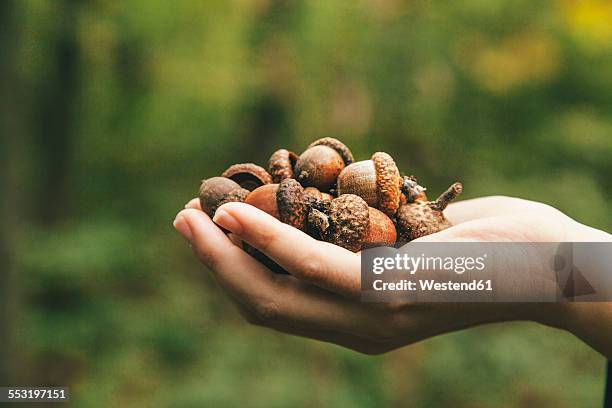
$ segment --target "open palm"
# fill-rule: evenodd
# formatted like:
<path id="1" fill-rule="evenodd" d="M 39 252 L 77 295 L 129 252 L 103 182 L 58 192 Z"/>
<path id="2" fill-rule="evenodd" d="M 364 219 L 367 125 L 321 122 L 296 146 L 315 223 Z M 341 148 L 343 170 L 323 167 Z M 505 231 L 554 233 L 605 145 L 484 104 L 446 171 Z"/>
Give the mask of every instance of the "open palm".
<path id="1" fill-rule="evenodd" d="M 369 354 L 382 353 L 439 334 L 489 322 L 520 319 L 535 320 L 548 325 L 562 326 L 556 317 L 560 304 L 549 304 L 536 307 L 529 304 L 416 303 L 412 302 L 378 303 L 360 303 L 360 255 L 331 244 L 315 240 L 306 234 L 281 222 L 254 207 L 241 203 L 228 203 L 218 209 L 213 221 L 200 209 L 198 200 L 194 199 L 178 214 L 174 226 L 190 243 L 196 255 L 212 272 L 221 286 L 233 300 L 249 322 L 289 333 L 334 343 Z M 610 235 L 581 225 L 554 208 L 540 203 L 510 197 L 496 196 L 463 201 L 450 205 L 445 213 L 454 226 L 438 233 L 423 237 L 418 241 L 549 242 L 593 240 L 595 235 L 606 241 Z M 240 241 L 245 241 L 265 254 L 286 270 L 288 275 L 273 273 L 241 249 Z"/>

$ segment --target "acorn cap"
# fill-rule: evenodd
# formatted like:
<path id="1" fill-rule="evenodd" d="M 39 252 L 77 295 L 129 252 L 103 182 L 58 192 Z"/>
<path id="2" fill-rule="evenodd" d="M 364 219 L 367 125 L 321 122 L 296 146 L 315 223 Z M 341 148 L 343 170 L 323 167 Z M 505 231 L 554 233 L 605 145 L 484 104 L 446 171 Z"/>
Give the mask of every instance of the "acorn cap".
<path id="1" fill-rule="evenodd" d="M 369 225 L 369 209 L 367 204 L 361 197 L 351 194 L 345 194 L 333 200 L 330 205 L 329 215 L 332 227 L 330 228 L 329 233 L 325 240 L 357 253 L 360 250 Z"/>
<path id="2" fill-rule="evenodd" d="M 217 208 L 222 206 L 223 204 L 231 202 L 244 202 L 250 191 L 244 188 L 238 188 L 228 193 L 224 196 L 218 201 Z"/>
<path id="3" fill-rule="evenodd" d="M 405 199 L 405 202 L 410 203 L 417 201 L 427 201 L 426 188 L 418 184 L 417 179 L 413 175 L 409 176 L 403 176 L 401 183 L 401 190 L 402 194 L 400 199 Z"/>
<path id="4" fill-rule="evenodd" d="M 314 187 L 305 187 L 304 192 L 309 208 L 313 206 L 319 205 L 324 202 L 331 202 L 334 197 L 330 194 L 326 193 L 322 193 L 321 191 Z"/>
<path id="5" fill-rule="evenodd" d="M 288 178 L 280 181 L 276 196 L 276 200 L 280 221 L 301 230 L 305 230 L 305 224 L 307 212 L 307 200 L 305 196 L 303 187 L 294 179 Z"/>
<path id="6" fill-rule="evenodd" d="M 329 147 L 335 150 L 340 155 L 344 162 L 346 167 L 354 161 L 353 156 L 349 148 L 337 139 L 329 137 L 325 137 L 316 140 L 309 145 L 307 149 L 316 146 L 321 145 Z"/>
<path id="7" fill-rule="evenodd" d="M 371 160 L 373 161 L 376 172 L 377 185 L 378 203 L 377 208 L 389 216 L 393 216 L 399 207 L 401 193 L 400 186 L 402 180 L 398 169 L 393 159 L 389 154 L 382 152 L 377 152 L 372 155 Z"/>
<path id="8" fill-rule="evenodd" d="M 274 183 L 278 183 L 287 178 L 294 178 L 294 170 L 293 170 L 299 156 L 295 153 L 284 149 L 279 149 L 270 156 L 269 163 L 269 172 L 271 175 Z"/>
<path id="9" fill-rule="evenodd" d="M 260 186 L 263 185 L 272 183 L 272 178 L 268 172 L 263 168 L 253 163 L 243 163 L 239 164 L 234 164 L 222 173 L 222 177 L 230 178 L 244 188 L 251 191 Z"/>
<path id="10" fill-rule="evenodd" d="M 430 206 L 430 202 L 417 202 L 403 205 L 398 210 L 396 219 L 398 236 L 398 241 L 403 243 L 438 232 L 451 226 L 450 222 L 445 218 L 442 212 L 434 209 Z"/>

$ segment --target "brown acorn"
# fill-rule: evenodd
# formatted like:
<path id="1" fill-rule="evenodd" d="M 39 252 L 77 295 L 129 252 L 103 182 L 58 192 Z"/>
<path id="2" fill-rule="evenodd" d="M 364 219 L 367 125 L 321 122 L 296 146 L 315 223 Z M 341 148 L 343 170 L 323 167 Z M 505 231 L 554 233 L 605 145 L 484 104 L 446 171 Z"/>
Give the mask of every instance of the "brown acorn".
<path id="1" fill-rule="evenodd" d="M 357 253 L 366 246 L 385 245 L 393 245 L 396 240 L 396 231 L 395 226 L 389 217 L 377 209 L 368 206 L 362 198 L 353 194 L 345 194 L 332 200 L 327 208 L 323 209 L 312 208 L 309 213 L 308 220 L 309 228 L 316 231 L 324 241 L 332 243 Z"/>
<path id="2" fill-rule="evenodd" d="M 305 230 L 305 221 L 308 209 L 307 200 L 303 188 L 296 180 L 288 178 L 283 180 L 277 184 L 269 184 L 259 187 L 251 192 L 247 197 L 245 202 L 258 208 L 273 216 L 283 222 L 301 230 Z"/>
<path id="3" fill-rule="evenodd" d="M 435 233 L 450 227 L 451 223 L 444 216 L 443 211 L 451 201 L 457 197 L 462 191 L 462 183 L 456 182 L 434 201 L 418 201 L 401 205 L 397 213 L 396 218 L 398 234 L 398 242 L 408 242 L 421 237 Z"/>
<path id="4" fill-rule="evenodd" d="M 213 217 L 218 207 L 228 202 L 244 202 L 249 192 L 249 191 L 243 188 L 236 182 L 226 177 L 213 177 L 202 181 L 199 192 L 200 203 L 203 211 L 211 217 Z"/>
<path id="5" fill-rule="evenodd" d="M 234 164 L 222 173 L 222 177 L 225 177 L 231 179 L 247 190 L 252 191 L 260 186 L 272 183 L 272 178 L 268 172 L 263 168 L 253 163 L 243 163 L 239 164 Z"/>
<path id="6" fill-rule="evenodd" d="M 354 194 L 363 198 L 369 206 L 379 209 L 392 218 L 399 206 L 401 193 L 400 187 L 402 186 L 403 180 L 395 163 L 392 157 L 386 153 L 382 152 L 377 152 L 372 155 L 371 159 L 354 163 L 346 167 L 339 175 L 337 185 L 337 192 L 339 196 L 346 194 Z"/>
<path id="7" fill-rule="evenodd" d="M 294 168 L 299 156 L 295 153 L 284 149 L 279 149 L 270 156 L 269 163 L 269 172 L 271 175 L 274 183 L 278 183 L 287 178 L 294 178 Z"/>
<path id="8" fill-rule="evenodd" d="M 335 187 L 337 178 L 341 171 L 347 166 L 353 162 L 353 156 L 349 149 L 343 143 L 336 139 L 327 137 L 317 140 L 309 145 L 307 149 L 301 154 L 296 163 L 294 173 L 298 181 L 305 187 L 311 186 L 316 188 L 323 192 L 328 192 Z"/>

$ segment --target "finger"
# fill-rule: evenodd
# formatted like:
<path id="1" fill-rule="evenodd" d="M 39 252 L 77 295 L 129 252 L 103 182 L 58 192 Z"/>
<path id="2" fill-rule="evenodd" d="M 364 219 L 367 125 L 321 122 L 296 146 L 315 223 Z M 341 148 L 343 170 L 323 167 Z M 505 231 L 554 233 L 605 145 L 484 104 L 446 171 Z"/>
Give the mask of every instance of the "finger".
<path id="1" fill-rule="evenodd" d="M 248 320 L 256 324 L 276 329 L 289 327 L 304 333 L 312 333 L 317 332 L 343 334 L 369 341 L 380 342 L 395 338 L 395 332 L 391 333 L 393 317 L 391 313 L 374 308 L 369 304 L 356 302 L 300 280 L 290 275 L 276 275 L 277 282 L 273 297 L 269 299 L 264 303 L 254 304 L 244 312 Z"/>
<path id="2" fill-rule="evenodd" d="M 360 293 L 360 256 L 345 249 L 337 246 L 316 240 L 297 229 L 283 223 L 266 213 L 252 206 L 242 203 L 227 203 L 220 207 L 215 214 L 214 222 L 227 229 L 268 256 L 291 274 L 303 280 L 337 293 L 356 298 Z"/>
<path id="3" fill-rule="evenodd" d="M 478 219 L 515 213 L 529 211 L 541 211 L 546 208 L 551 208 L 540 203 L 513 197 L 501 196 L 490 196 L 456 202 L 449 205 L 444 212 L 445 215 L 454 225 Z"/>
<path id="4" fill-rule="evenodd" d="M 188 230 L 191 237 L 186 237 L 191 243 L 194 251 L 202 263 L 210 268 L 219 284 L 239 302 L 254 301 L 269 297 L 272 290 L 273 279 L 270 271 L 247 254 L 232 242 L 219 227 L 214 224 L 204 212 L 193 209 L 185 209 L 178 214 L 175 223 L 177 230 L 184 229 L 183 224 Z"/>
<path id="5" fill-rule="evenodd" d="M 486 265 L 486 276 L 495 282 L 495 290 L 485 294 L 493 301 L 497 300 L 540 299 L 556 296 L 559 289 L 556 273 L 551 266 L 550 259 L 554 259 L 557 247 L 549 245 L 537 245 L 537 243 L 562 242 L 565 235 L 565 226 L 561 220 L 527 212 L 513 215 L 492 217 L 468 221 L 431 235 L 423 237 L 406 244 L 404 251 L 416 250 L 419 243 L 426 242 L 457 243 L 472 242 L 481 243 L 488 242 L 501 243 L 505 242 L 530 243 L 529 245 L 500 245 L 494 246 L 472 245 L 446 245 L 443 250 L 450 256 L 472 257 L 487 256 Z M 442 269 L 427 271 L 431 279 L 445 279 L 449 271 Z M 461 280 L 468 281 L 473 278 L 485 279 L 483 275 L 472 271 L 467 271 L 461 275 Z"/>
<path id="6" fill-rule="evenodd" d="M 543 217 L 537 212 L 522 212 L 510 213 L 506 215 L 494 216 L 467 221 L 430 235 L 419 238 L 411 242 L 451 242 L 455 241 L 500 242 L 562 242 L 566 234 L 567 226 L 562 219 Z"/>
<path id="7" fill-rule="evenodd" d="M 240 306 L 264 325 L 283 324 L 306 330 L 324 330 L 342 332 L 348 334 L 374 338 L 383 331 L 384 320 L 366 305 L 354 302 L 299 280 L 292 276 L 272 274 L 269 270 L 232 243 L 230 239 L 201 211 L 190 209 L 179 212 L 177 217 L 178 223 L 184 222 L 188 224 L 192 235 L 191 241 L 195 252 L 203 263 L 210 267 L 218 281 Z"/>
<path id="8" fill-rule="evenodd" d="M 201 205 L 199 198 L 194 198 L 190 200 L 185 206 L 186 209 L 193 209 L 202 210 Z"/>

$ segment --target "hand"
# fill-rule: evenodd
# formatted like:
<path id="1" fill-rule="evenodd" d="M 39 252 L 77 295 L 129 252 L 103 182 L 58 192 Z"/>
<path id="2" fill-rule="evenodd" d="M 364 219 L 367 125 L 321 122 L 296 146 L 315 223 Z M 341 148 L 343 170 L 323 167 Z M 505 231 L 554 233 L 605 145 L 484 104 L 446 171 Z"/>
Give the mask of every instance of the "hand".
<path id="1" fill-rule="evenodd" d="M 456 303 L 363 303 L 359 302 L 360 286 L 360 255 L 328 243 L 318 241 L 251 206 L 240 203 L 229 203 L 219 208 L 213 220 L 200 210 L 198 199 L 194 199 L 177 216 L 174 226 L 190 243 L 196 255 L 208 267 L 248 321 L 284 332 L 334 343 L 368 354 L 379 354 L 439 334 L 489 322 L 512 320 L 533 320 L 545 324 L 574 331 L 602 353 L 612 354 L 610 335 L 604 335 L 612 332 L 612 304 L 603 303 L 606 326 L 601 330 L 585 329 L 578 323 L 594 313 L 592 304 L 582 307 L 566 304 Z M 548 205 L 507 197 L 488 197 L 451 204 L 445 212 L 454 227 L 420 239 L 420 241 L 512 241 L 549 242 L 610 240 L 609 235 L 581 225 Z M 286 275 L 273 273 L 241 249 L 242 240 L 261 251 L 290 273 Z M 219 226 L 230 232 L 227 236 Z"/>

